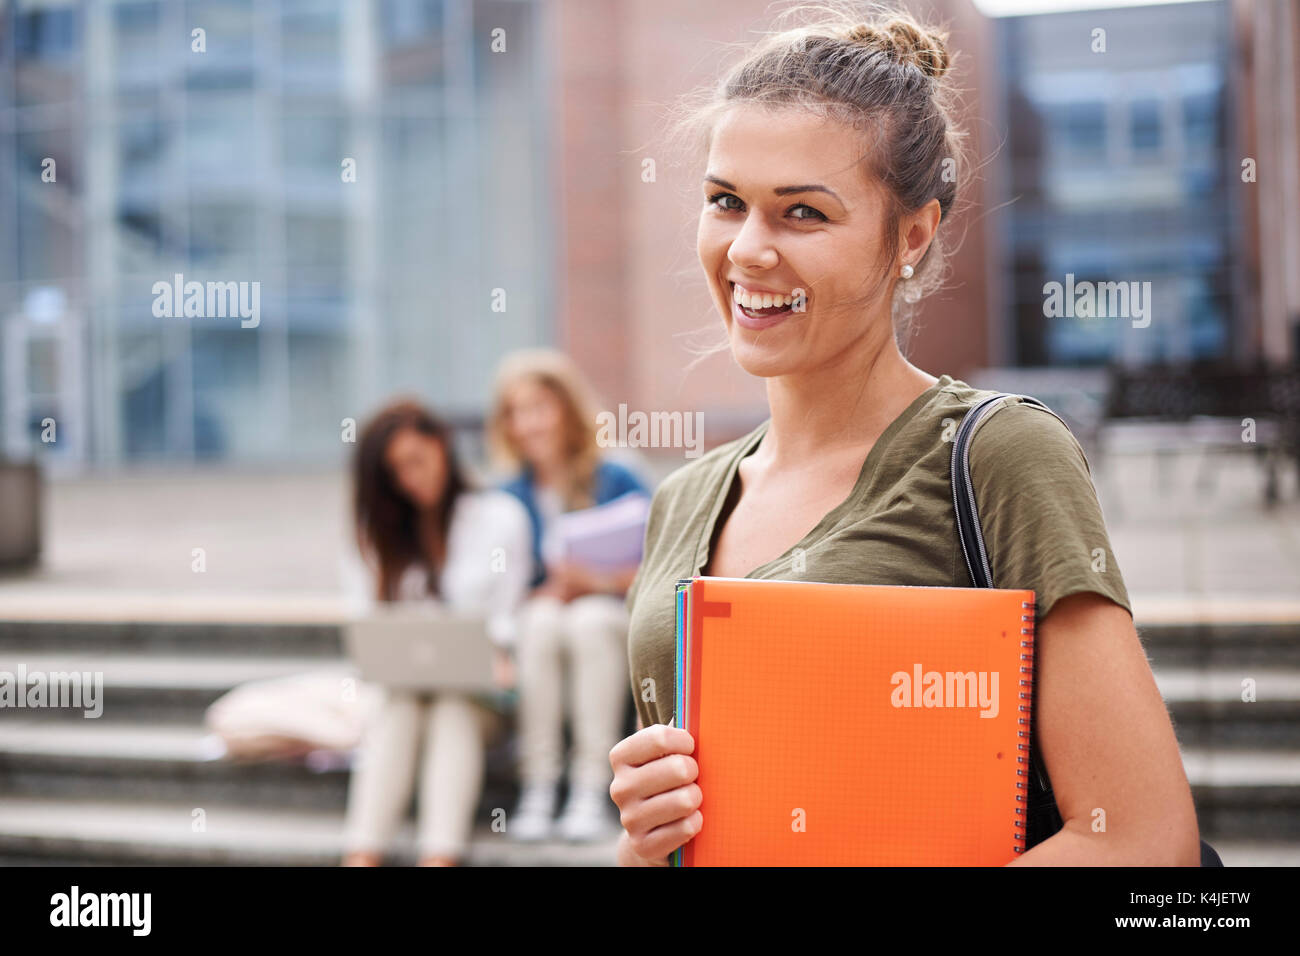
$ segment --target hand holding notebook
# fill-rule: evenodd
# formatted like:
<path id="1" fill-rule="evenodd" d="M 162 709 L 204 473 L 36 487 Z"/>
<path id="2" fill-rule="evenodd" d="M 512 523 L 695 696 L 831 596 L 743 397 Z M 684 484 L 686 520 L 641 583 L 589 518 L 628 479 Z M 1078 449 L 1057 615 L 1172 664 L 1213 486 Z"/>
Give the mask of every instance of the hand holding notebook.
<path id="1" fill-rule="evenodd" d="M 700 830 L 702 819 L 699 808 L 701 794 L 696 782 L 697 764 L 691 755 L 697 749 L 689 732 L 673 727 L 671 718 L 668 723 L 640 727 L 637 732 L 619 742 L 610 752 L 610 763 L 615 775 L 609 793 L 619 808 L 624 831 L 620 837 L 616 853 L 620 866 L 671 866 L 670 855 Z"/>

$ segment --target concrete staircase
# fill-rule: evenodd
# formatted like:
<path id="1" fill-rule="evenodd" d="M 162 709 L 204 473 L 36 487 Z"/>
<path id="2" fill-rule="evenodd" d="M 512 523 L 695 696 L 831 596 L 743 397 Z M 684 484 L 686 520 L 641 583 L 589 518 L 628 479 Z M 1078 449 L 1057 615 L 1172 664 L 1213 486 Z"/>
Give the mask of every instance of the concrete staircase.
<path id="1" fill-rule="evenodd" d="M 0 710 L 0 864 L 76 863 L 81 864 L 332 865 L 339 861 L 348 776 L 346 761 L 305 759 L 248 763 L 225 760 L 201 724 L 206 708 L 227 690 L 247 680 L 301 673 L 338 664 L 342 658 L 339 629 L 335 625 L 0 621 L 0 671 L 100 671 L 104 674 L 103 716 L 87 720 L 79 709 Z M 584 846 L 561 843 L 517 844 L 490 828 L 492 807 L 513 808 L 516 796 L 511 745 L 491 749 L 479 820 L 467 861 L 476 865 L 612 865 L 614 839 Z M 414 863 L 414 819 L 408 819 L 390 855 L 394 863 Z"/>
<path id="2" fill-rule="evenodd" d="M 1158 683 L 1172 715 L 1197 807 L 1202 836 L 1216 847 L 1226 865 L 1300 865 L 1300 623 L 1222 623 L 1169 623 L 1138 628 Z M 1253 681 L 1253 701 L 1242 700 L 1244 681 Z"/>
<path id="3" fill-rule="evenodd" d="M 0 863 L 326 865 L 337 863 L 348 772 L 345 765 L 307 762 L 234 763 L 215 757 L 201 724 L 205 708 L 223 692 L 244 680 L 307 671 L 341 660 L 338 628 L 332 624 L 148 623 L 0 621 L 0 670 L 95 670 L 104 672 L 106 706 L 102 717 L 90 721 L 74 709 L 0 710 Z M 1140 628 L 1160 686 L 1172 712 L 1199 810 L 1202 832 L 1229 865 L 1300 864 L 1300 624 L 1161 624 Z M 507 745 L 491 751 L 481 815 L 468 862 L 484 865 L 606 865 L 613 862 L 613 840 L 587 846 L 515 844 L 488 827 L 490 807 L 514 807 L 513 752 Z M 393 862 L 413 862 L 410 822 L 394 849 Z M 1242 680 L 1253 679 L 1257 701 L 1242 702 Z M 195 831 L 195 810 L 201 811 L 204 827 Z"/>

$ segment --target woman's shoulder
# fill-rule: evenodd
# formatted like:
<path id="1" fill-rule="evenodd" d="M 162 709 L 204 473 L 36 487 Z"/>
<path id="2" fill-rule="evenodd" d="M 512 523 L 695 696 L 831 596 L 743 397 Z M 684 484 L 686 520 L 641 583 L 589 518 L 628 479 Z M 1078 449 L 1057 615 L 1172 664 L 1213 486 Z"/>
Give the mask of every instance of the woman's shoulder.
<path id="1" fill-rule="evenodd" d="M 979 469 L 1022 473 L 1031 468 L 1063 469 L 1089 476 L 1090 468 L 1081 445 L 1067 424 L 1049 408 L 1021 401 L 1017 396 L 981 421 L 971 440 L 970 455 L 972 471 Z"/>
<path id="2" fill-rule="evenodd" d="M 1026 404 L 1021 400 L 1030 396 L 990 389 L 974 387 L 961 380 L 948 377 L 949 381 L 939 389 L 926 410 L 931 416 L 952 418 L 959 421 L 968 412 L 984 400 L 1000 395 L 1006 396 L 1007 400 L 1000 408 L 997 414 L 987 416 L 986 422 L 980 426 L 981 430 L 996 418 L 1005 422 L 1004 414 L 1010 412 L 1010 419 L 1017 424 L 1032 428 L 1040 424 L 1052 430 L 1051 422 L 1055 422 L 1056 427 L 1065 427 L 1052 411 L 1030 404 Z"/>
<path id="3" fill-rule="evenodd" d="M 985 414 L 971 440 L 970 455 L 973 470 L 980 463 L 989 468 L 1014 469 L 1030 458 L 1082 457 L 1082 448 L 1066 423 L 1049 408 L 1022 400 L 1029 396 L 973 387 L 959 379 L 951 379 L 936 394 L 913 425 L 927 433 L 941 434 L 945 441 L 951 441 L 965 416 L 978 404 L 997 395 L 1007 395 L 1006 401 Z"/>
<path id="4" fill-rule="evenodd" d="M 973 437 L 970 452 L 970 475 L 998 587 L 1022 587 L 1035 592 L 1038 616 L 1046 617 L 1062 597 L 1081 592 L 1099 593 L 1131 612 L 1131 604 L 1111 542 L 1103 511 L 1084 451 L 1066 424 L 1050 411 L 1018 401 L 1004 407 L 981 423 Z"/>

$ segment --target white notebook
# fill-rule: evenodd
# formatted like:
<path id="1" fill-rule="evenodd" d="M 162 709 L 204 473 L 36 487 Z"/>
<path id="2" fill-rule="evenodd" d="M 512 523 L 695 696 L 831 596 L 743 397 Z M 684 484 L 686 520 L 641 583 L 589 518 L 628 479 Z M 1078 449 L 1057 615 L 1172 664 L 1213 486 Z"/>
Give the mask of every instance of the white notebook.
<path id="1" fill-rule="evenodd" d="M 543 545 L 543 558 L 549 562 L 564 560 L 598 571 L 616 571 L 635 567 L 641 560 L 650 497 L 638 492 L 630 492 L 604 504 L 555 516 L 548 529 Z"/>

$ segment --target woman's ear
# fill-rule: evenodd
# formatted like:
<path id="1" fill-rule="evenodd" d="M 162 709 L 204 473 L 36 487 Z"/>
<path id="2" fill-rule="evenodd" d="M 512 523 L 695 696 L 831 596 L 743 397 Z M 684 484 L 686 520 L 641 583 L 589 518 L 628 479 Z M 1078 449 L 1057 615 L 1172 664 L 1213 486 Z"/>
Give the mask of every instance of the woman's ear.
<path id="1" fill-rule="evenodd" d="M 942 216 L 940 204 L 937 199 L 932 199 L 916 211 L 904 216 L 900 224 L 900 257 L 902 262 L 916 267 L 924 256 L 934 238 Z"/>

